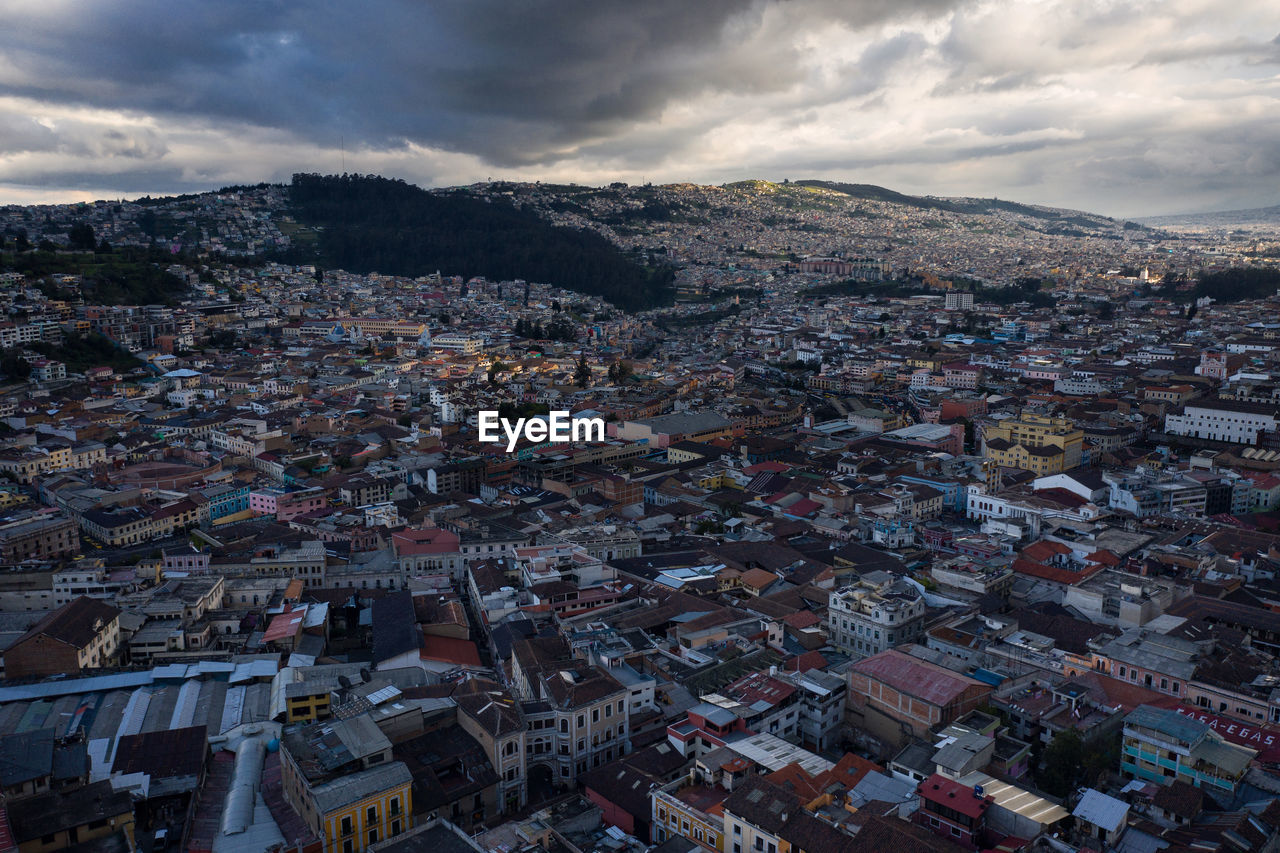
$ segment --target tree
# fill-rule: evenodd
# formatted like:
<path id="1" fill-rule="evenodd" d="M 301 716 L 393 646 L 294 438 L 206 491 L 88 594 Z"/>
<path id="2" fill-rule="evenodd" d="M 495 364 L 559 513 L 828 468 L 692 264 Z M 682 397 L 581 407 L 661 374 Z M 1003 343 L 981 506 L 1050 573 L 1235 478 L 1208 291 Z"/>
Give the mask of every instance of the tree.
<path id="1" fill-rule="evenodd" d="M 632 371 L 631 365 L 623 361 L 615 361 L 610 363 L 608 370 L 609 379 L 616 384 L 621 384 L 631 375 Z"/>
<path id="2" fill-rule="evenodd" d="M 86 223 L 75 223 L 68 233 L 69 247 L 74 250 L 93 251 L 96 246 L 96 239 L 92 227 Z"/>
<path id="3" fill-rule="evenodd" d="M 7 352 L 0 359 L 0 370 L 8 377 L 12 379 L 26 379 L 31 374 L 31 367 L 29 363 L 15 352 Z"/>
<path id="4" fill-rule="evenodd" d="M 508 369 L 508 366 L 498 360 L 494 360 L 489 366 L 487 374 L 488 382 L 492 385 L 497 384 L 497 375 L 502 372 Z"/>
<path id="5" fill-rule="evenodd" d="M 1053 796 L 1064 798 L 1074 790 L 1081 775 L 1084 757 L 1083 743 L 1079 732 L 1072 728 L 1065 728 L 1056 735 L 1045 749 L 1042 760 L 1043 766 L 1037 777 L 1037 782 L 1042 789 Z"/>
<path id="6" fill-rule="evenodd" d="M 95 254 L 109 254 L 112 252 L 112 248 L 109 242 L 104 237 L 98 244 L 95 250 Z"/>
<path id="7" fill-rule="evenodd" d="M 591 379 L 591 371 L 584 351 L 581 355 L 576 368 L 574 376 L 574 380 L 578 387 L 585 389 L 590 383 Z"/>

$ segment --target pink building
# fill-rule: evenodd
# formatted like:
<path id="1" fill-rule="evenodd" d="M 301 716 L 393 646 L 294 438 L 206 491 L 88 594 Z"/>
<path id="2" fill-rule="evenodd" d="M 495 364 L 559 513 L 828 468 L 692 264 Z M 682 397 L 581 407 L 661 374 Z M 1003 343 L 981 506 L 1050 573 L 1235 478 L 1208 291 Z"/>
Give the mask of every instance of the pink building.
<path id="1" fill-rule="evenodd" d="M 981 370 L 980 366 L 958 362 L 943 365 L 943 381 L 948 387 L 964 389 L 977 389 L 981 375 Z"/>
<path id="2" fill-rule="evenodd" d="M 275 515 L 277 511 L 277 498 L 283 493 L 273 489 L 256 489 L 250 491 L 250 509 L 255 516 L 266 515 Z"/>
<path id="3" fill-rule="evenodd" d="M 162 569 L 165 573 L 176 572 L 203 574 L 208 573 L 210 562 L 210 554 L 206 551 L 198 551 L 191 549 L 173 550 L 165 550 L 163 554 Z"/>
<path id="4" fill-rule="evenodd" d="M 310 488 L 303 490 L 278 494 L 275 498 L 275 514 L 278 522 L 286 522 L 296 517 L 308 514 L 323 509 L 327 506 L 327 496 L 325 490 L 318 488 Z"/>

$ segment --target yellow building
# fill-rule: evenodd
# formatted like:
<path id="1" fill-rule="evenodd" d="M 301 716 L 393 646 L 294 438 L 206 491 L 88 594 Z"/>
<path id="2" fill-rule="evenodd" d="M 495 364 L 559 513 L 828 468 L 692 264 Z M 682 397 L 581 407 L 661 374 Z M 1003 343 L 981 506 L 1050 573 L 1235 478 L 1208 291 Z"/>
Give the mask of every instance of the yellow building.
<path id="1" fill-rule="evenodd" d="M 984 457 L 999 466 L 1028 470 L 1040 476 L 1057 473 L 1077 467 L 1081 462 L 1084 432 L 1069 419 L 1044 416 L 1024 412 L 1020 418 L 1001 422 L 986 427 L 984 431 Z"/>
<path id="2" fill-rule="evenodd" d="M 697 843 L 705 851 L 724 851 L 724 826 L 721 804 L 729 792 L 722 787 L 692 782 L 687 778 L 682 778 L 651 792 L 651 833 L 654 841 L 659 843 L 670 838 L 681 837 Z"/>
<path id="3" fill-rule="evenodd" d="M 331 691 L 334 687 L 326 682 L 300 682 L 285 685 L 287 723 L 313 722 L 328 719 L 331 715 Z"/>
<path id="4" fill-rule="evenodd" d="M 0 509 L 7 509 L 24 504 L 29 502 L 29 498 L 25 495 L 19 492 L 0 489 Z"/>
<path id="5" fill-rule="evenodd" d="M 931 371 L 938 370 L 947 361 L 951 359 L 939 353 L 916 352 L 907 357 L 907 366 L 913 368 L 924 369 Z"/>
<path id="6" fill-rule="evenodd" d="M 324 839 L 326 853 L 359 853 L 372 845 L 412 828 L 411 773 L 403 762 L 392 760 L 391 742 L 368 716 L 288 728 L 281 739 L 282 779 L 285 798 L 318 837 Z"/>

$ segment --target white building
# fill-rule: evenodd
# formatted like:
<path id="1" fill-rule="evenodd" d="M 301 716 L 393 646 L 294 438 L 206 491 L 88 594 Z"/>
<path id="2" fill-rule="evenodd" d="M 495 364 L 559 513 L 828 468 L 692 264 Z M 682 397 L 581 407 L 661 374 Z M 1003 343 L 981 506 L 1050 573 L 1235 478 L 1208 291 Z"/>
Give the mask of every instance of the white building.
<path id="1" fill-rule="evenodd" d="M 833 591 L 830 595 L 827 619 L 830 643 L 857 658 L 873 655 L 903 643 L 914 641 L 922 634 L 926 607 L 923 597 L 916 587 L 902 579 L 883 572 L 874 572 L 865 576 L 855 584 Z"/>
<path id="2" fill-rule="evenodd" d="M 33 363 L 30 376 L 31 380 L 38 382 L 45 382 L 65 379 L 67 375 L 66 365 L 60 361 L 52 360 L 40 360 Z"/>
<path id="3" fill-rule="evenodd" d="M 1165 430 L 1170 434 L 1237 444 L 1257 444 L 1259 433 L 1273 431 L 1280 427 L 1276 407 L 1263 404 L 1240 402 L 1219 399 L 1199 401 L 1185 406 L 1182 414 L 1170 414 L 1165 417 Z"/>

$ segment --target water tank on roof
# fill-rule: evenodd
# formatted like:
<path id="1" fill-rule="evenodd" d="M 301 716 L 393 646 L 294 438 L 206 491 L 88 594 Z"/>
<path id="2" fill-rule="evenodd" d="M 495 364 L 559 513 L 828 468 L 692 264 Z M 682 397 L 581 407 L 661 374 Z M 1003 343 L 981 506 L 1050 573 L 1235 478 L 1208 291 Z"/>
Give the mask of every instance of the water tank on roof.
<path id="1" fill-rule="evenodd" d="M 267 743 L 266 748 L 268 753 L 273 753 L 278 752 L 280 746 L 280 742 L 278 738 L 272 738 Z"/>

